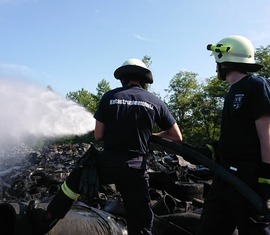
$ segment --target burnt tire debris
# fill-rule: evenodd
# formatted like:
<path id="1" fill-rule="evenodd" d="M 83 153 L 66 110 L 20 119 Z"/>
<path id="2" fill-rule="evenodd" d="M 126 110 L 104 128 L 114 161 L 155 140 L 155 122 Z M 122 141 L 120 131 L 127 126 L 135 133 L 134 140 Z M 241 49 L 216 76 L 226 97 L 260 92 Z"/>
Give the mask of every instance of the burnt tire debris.
<path id="1" fill-rule="evenodd" d="M 89 144 L 63 144 L 61 145 L 50 145 L 36 151 L 27 149 L 25 152 L 20 154 L 20 158 L 9 163 L 9 157 L 1 162 L 0 179 L 0 213 L 1 225 L 6 221 L 10 222 L 0 226 L 0 234 L 2 234 L 3 230 L 8 231 L 12 234 L 20 234 L 24 230 L 31 235 L 31 229 L 27 222 L 21 222 L 26 220 L 25 215 L 29 201 L 38 199 L 45 208 L 70 173 L 74 168 L 77 162 L 90 146 Z M 150 187 L 151 205 L 155 214 L 153 233 L 157 235 L 174 234 L 192 234 L 196 227 L 200 214 L 204 198 L 208 191 L 212 181 L 212 172 L 206 167 L 202 165 L 194 165 L 187 161 L 181 156 L 166 150 L 158 150 L 152 147 L 148 157 L 149 169 L 149 181 Z M 122 203 L 121 196 L 114 185 L 102 185 L 99 190 L 98 196 L 90 201 L 85 198 L 79 198 L 70 211 L 48 234 L 88 234 L 85 230 L 90 229 L 98 234 L 111 234 L 122 235 L 127 234 L 125 218 L 125 211 Z M 71 225 L 77 229 L 77 233 L 71 228 Z M 10 231 L 10 226 L 15 229 Z"/>
<path id="2" fill-rule="evenodd" d="M 181 144 L 167 139 L 165 138 L 161 138 L 156 136 L 152 136 L 151 141 L 169 149 L 172 151 L 182 155 L 185 159 L 193 163 L 203 165 L 207 167 L 214 173 L 220 177 L 237 190 L 250 204 L 258 213 L 263 214 L 263 201 L 261 197 L 248 185 L 238 177 L 233 174 L 227 170 L 221 165 L 210 159 L 198 152 L 185 146 L 185 144 Z"/>

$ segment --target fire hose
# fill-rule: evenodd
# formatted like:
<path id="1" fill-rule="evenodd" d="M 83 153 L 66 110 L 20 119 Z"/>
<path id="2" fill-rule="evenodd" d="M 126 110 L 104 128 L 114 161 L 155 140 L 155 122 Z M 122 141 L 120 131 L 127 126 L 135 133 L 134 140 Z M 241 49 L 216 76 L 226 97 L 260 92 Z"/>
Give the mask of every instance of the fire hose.
<path id="1" fill-rule="evenodd" d="M 236 189 L 250 204 L 258 213 L 263 214 L 263 200 L 253 189 L 240 179 L 227 170 L 219 164 L 208 158 L 202 154 L 178 142 L 172 141 L 168 139 L 159 137 L 153 135 L 151 138 L 151 142 L 162 146 L 182 156 L 186 160 L 191 162 L 195 162 L 209 168 L 209 170 L 220 177 L 225 181 Z"/>

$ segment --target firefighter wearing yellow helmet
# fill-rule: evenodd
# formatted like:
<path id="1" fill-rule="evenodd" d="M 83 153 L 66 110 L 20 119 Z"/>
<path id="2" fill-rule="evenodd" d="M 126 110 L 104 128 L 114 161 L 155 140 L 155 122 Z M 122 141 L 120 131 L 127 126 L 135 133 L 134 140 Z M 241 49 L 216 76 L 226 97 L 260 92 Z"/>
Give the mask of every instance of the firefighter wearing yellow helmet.
<path id="1" fill-rule="evenodd" d="M 215 175 L 210 192 L 208 194 L 204 204 L 196 235 L 220 234 L 225 235 L 237 234 L 254 235 L 270 234 L 270 84 L 268 79 L 256 75 L 251 72 L 257 72 L 262 66 L 256 63 L 254 59 L 254 48 L 250 40 L 242 36 L 234 35 L 221 40 L 216 44 L 208 44 L 207 49 L 212 51 L 217 65 L 217 74 L 219 79 L 227 81 L 230 85 L 229 90 L 225 97 L 222 113 L 220 136 L 217 142 L 216 152 L 221 165 L 238 177 L 247 185 L 251 187 L 257 194 L 261 196 L 261 211 L 255 211 L 245 199 L 245 195 L 240 194 L 237 189 L 232 186 L 221 177 Z"/>
<path id="2" fill-rule="evenodd" d="M 237 35 L 233 35 L 225 38 L 221 40 L 216 44 L 211 44 L 207 45 L 207 49 L 211 51 L 215 57 L 219 78 L 220 80 L 225 80 L 226 75 L 229 71 L 233 70 L 237 70 L 243 72 L 256 72 L 263 67 L 255 62 L 254 54 L 254 49 L 253 45 L 250 40 L 242 36 Z"/>

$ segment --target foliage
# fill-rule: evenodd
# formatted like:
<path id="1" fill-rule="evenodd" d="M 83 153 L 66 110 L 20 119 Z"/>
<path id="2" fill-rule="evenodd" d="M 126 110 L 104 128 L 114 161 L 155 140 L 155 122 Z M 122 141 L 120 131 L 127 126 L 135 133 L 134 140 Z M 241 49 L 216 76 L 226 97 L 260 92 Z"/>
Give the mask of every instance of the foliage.
<path id="1" fill-rule="evenodd" d="M 150 56 L 146 55 L 145 55 L 142 60 L 145 64 L 147 67 L 148 69 L 150 67 L 152 63 L 151 58 Z"/>
<path id="2" fill-rule="evenodd" d="M 255 58 L 256 62 L 264 66 L 262 69 L 257 72 L 260 75 L 266 78 L 270 78 L 270 45 L 269 45 L 265 47 L 262 46 L 256 49 L 255 56 Z"/>
<path id="3" fill-rule="evenodd" d="M 199 84 L 197 78 L 197 74 L 190 72 L 178 72 L 169 83 L 169 88 L 165 90 L 169 95 L 168 107 L 176 119 L 184 137 L 184 141 L 190 144 L 195 144 L 197 145 L 211 142 L 219 137 L 220 119 L 223 102 L 223 97 L 228 88 L 228 84 L 219 80 L 215 77 L 207 79 L 205 84 Z"/>
<path id="4" fill-rule="evenodd" d="M 151 58 L 150 56 L 145 55 L 142 60 L 144 62 L 148 69 L 150 68 L 148 67 L 150 67 L 152 63 Z M 145 89 L 148 90 L 150 89 L 150 84 L 145 84 Z"/>
<path id="5" fill-rule="evenodd" d="M 93 112 L 91 111 L 95 110 L 96 105 L 95 100 L 95 95 L 91 93 L 83 88 L 81 90 L 73 92 L 69 92 L 66 96 L 68 99 L 72 100 L 86 108 L 88 111 Z"/>
<path id="6" fill-rule="evenodd" d="M 197 73 L 179 71 L 172 79 L 169 84 L 169 88 L 164 90 L 168 93 L 169 101 L 167 104 L 171 112 L 175 118 L 177 122 L 181 128 L 184 135 L 185 135 L 184 131 L 186 126 L 192 126 L 193 118 L 192 118 L 194 110 L 195 102 L 194 102 L 197 95 L 199 89 L 199 85 L 196 79 Z"/>
<path id="7" fill-rule="evenodd" d="M 74 101 L 84 107 L 89 111 L 92 113 L 93 113 L 96 111 L 99 101 L 104 93 L 110 90 L 110 86 L 108 82 L 106 80 L 102 79 L 100 83 L 99 81 L 97 88 L 96 87 L 97 94 L 95 94 L 91 93 L 83 88 L 81 90 L 73 92 L 70 92 L 65 96 L 69 99 Z"/>
<path id="8" fill-rule="evenodd" d="M 215 77 L 206 79 L 206 84 L 202 86 L 202 94 L 198 93 L 199 98 L 197 105 L 197 112 L 200 112 L 201 122 L 201 128 L 203 137 L 200 139 L 207 143 L 217 140 L 220 132 L 221 114 L 223 106 L 224 96 L 227 91 L 228 91 L 229 85 L 227 82 L 221 81 Z M 195 140 L 196 142 L 200 142 L 199 140 Z M 196 138 L 193 138 L 193 142 L 194 140 Z"/>

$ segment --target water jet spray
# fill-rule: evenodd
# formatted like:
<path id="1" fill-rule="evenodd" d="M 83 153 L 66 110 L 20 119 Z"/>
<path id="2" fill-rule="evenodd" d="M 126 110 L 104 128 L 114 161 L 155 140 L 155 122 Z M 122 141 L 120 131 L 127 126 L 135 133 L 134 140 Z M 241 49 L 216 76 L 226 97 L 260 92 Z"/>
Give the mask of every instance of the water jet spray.
<path id="1" fill-rule="evenodd" d="M 95 120 L 92 114 L 83 107 L 73 101 L 67 99 L 58 95 L 49 89 L 39 87 L 36 85 L 25 82 L 20 80 L 0 78 L 0 105 L 1 109 L 0 114 L 0 147 L 10 145 L 24 143 L 29 137 L 34 138 L 55 138 L 74 135 L 82 135 L 94 130 Z"/>

